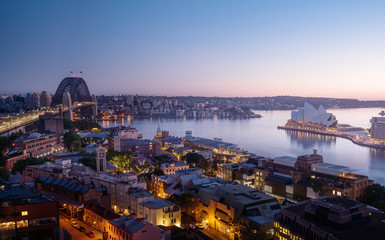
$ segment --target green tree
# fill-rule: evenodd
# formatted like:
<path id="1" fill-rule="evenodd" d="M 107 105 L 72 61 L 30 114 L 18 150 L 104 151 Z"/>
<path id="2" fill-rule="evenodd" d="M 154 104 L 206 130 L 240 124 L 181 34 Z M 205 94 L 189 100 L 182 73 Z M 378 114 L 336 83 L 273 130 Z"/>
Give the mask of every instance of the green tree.
<path id="1" fill-rule="evenodd" d="M 327 184 L 327 182 L 325 180 L 321 179 L 312 179 L 310 183 L 310 184 L 312 187 L 314 192 L 321 196 L 325 195 L 324 189 L 324 186 L 328 185 Z"/>
<path id="2" fill-rule="evenodd" d="M 12 169 L 12 173 L 15 173 L 24 171 L 26 166 L 31 165 L 36 165 L 43 164 L 46 162 L 52 162 L 50 159 L 46 158 L 26 158 L 28 159 L 18 161 L 14 164 Z"/>
<path id="3" fill-rule="evenodd" d="M 65 133 L 63 137 L 64 137 L 64 144 L 67 149 L 71 151 L 73 151 L 73 148 L 77 149 L 78 151 L 79 147 L 79 142 L 81 147 L 81 137 L 74 131 L 70 130 L 69 132 Z"/>
<path id="4" fill-rule="evenodd" d="M 63 123 L 64 129 L 70 130 L 74 130 L 74 122 L 68 119 L 63 119 Z"/>
<path id="5" fill-rule="evenodd" d="M 12 142 L 16 140 L 18 138 L 23 135 L 23 133 L 20 129 L 19 132 L 15 133 L 12 133 L 10 137 L 9 138 L 10 141 Z"/>
<path id="6" fill-rule="evenodd" d="M 193 210 L 194 211 L 195 211 L 198 205 L 198 203 L 197 201 L 191 194 L 187 193 L 183 193 L 179 196 L 180 195 L 173 195 L 167 199 L 172 202 L 181 208 L 182 211 L 188 214 L 191 214 Z"/>
<path id="7" fill-rule="evenodd" d="M 111 162 L 119 169 L 123 171 L 130 171 L 131 169 L 132 164 L 131 159 L 133 154 L 131 153 L 133 152 L 126 151 L 118 152 L 113 150 L 109 150 L 107 153 L 107 159 Z"/>
<path id="8" fill-rule="evenodd" d="M 9 177 L 9 173 L 8 172 L 4 167 L 0 167 L 0 178 L 6 181 L 8 181 Z"/>
<path id="9" fill-rule="evenodd" d="M 92 157 L 85 157 L 80 159 L 79 158 L 79 163 L 81 163 L 85 166 L 89 167 L 96 171 L 97 169 L 96 162 L 96 158 Z M 100 164 L 100 168 L 102 171 L 103 167 L 102 163 L 100 163 Z"/>
<path id="10" fill-rule="evenodd" d="M 233 218 L 235 219 L 230 219 L 230 220 L 227 224 L 228 229 L 229 228 L 230 232 L 234 234 L 234 238 L 236 239 L 249 240 L 264 240 L 270 238 L 264 229 L 259 229 L 261 230 L 254 229 L 245 221 L 242 218 L 238 217 Z"/>
<path id="11" fill-rule="evenodd" d="M 199 162 L 205 160 L 203 156 L 199 154 L 195 153 L 190 153 L 186 154 L 186 155 L 182 157 L 182 160 L 187 163 L 190 167 L 196 167 Z"/>
<path id="12" fill-rule="evenodd" d="M 163 171 L 158 167 L 160 166 L 155 167 L 155 168 L 153 172 L 154 175 L 159 176 L 165 175 Z"/>
<path id="13" fill-rule="evenodd" d="M 372 206 L 381 210 L 381 211 L 385 211 L 385 187 L 379 184 L 374 184 L 372 185 L 367 187 L 365 190 L 364 197 L 363 195 L 362 202 L 364 203 Z"/>

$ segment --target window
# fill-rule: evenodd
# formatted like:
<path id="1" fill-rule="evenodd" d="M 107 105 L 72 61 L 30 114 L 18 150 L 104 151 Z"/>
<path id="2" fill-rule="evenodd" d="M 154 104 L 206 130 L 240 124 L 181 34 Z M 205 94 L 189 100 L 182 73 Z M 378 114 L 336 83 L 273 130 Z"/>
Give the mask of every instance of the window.
<path id="1" fill-rule="evenodd" d="M 27 216 L 28 215 L 28 211 L 22 211 L 21 214 L 23 216 Z"/>

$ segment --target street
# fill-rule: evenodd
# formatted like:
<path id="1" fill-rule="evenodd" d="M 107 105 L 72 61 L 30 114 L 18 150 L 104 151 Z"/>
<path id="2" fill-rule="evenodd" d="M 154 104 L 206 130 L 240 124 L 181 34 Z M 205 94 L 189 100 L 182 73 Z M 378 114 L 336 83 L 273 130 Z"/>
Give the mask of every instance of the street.
<path id="1" fill-rule="evenodd" d="M 60 214 L 59 223 L 60 221 L 60 227 L 64 228 L 65 229 L 71 234 L 72 238 L 72 240 L 91 239 L 85 234 L 87 232 L 93 231 L 95 235 L 95 238 L 91 238 L 94 239 L 103 239 L 103 237 L 102 233 L 92 228 L 86 224 L 82 222 L 77 220 L 76 222 L 81 226 L 83 226 L 86 230 L 86 232 L 81 232 L 75 228 L 71 226 L 71 220 L 64 216 L 65 215 Z"/>

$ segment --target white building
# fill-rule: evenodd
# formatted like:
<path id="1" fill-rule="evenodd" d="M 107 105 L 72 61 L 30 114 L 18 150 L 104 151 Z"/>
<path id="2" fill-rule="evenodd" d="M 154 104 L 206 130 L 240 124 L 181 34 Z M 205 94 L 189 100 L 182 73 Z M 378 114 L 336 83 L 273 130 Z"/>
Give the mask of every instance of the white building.
<path id="1" fill-rule="evenodd" d="M 160 198 L 155 198 L 154 200 L 146 202 L 141 202 L 137 215 L 139 218 L 143 217 L 147 219 L 151 223 L 155 225 L 170 226 L 174 226 L 181 227 L 181 211 L 179 207 L 172 203 L 164 199 Z"/>
<path id="2" fill-rule="evenodd" d="M 305 102 L 303 108 L 299 108 L 298 110 L 293 110 L 291 113 L 291 119 L 297 122 L 301 122 L 307 124 L 307 123 L 320 124 L 329 127 L 333 125 L 336 125 L 337 123 L 336 117 L 331 113 L 327 113 L 325 109 L 321 104 L 318 109 L 314 108 L 311 104 Z"/>

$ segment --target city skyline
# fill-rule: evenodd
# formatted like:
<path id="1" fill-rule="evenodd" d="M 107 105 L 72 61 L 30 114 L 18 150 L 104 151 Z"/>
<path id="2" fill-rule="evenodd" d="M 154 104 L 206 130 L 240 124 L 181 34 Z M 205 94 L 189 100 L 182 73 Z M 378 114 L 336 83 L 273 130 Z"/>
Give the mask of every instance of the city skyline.
<path id="1" fill-rule="evenodd" d="M 385 48 L 382 43 L 385 39 L 385 31 L 382 27 L 385 17 L 382 12 L 385 3 L 374 1 L 363 3 L 356 1 L 322 2 L 279 1 L 275 2 L 259 1 L 246 1 L 241 3 L 214 1 L 209 4 L 203 1 L 185 2 L 169 1 L 155 2 L 118 2 L 111 4 L 91 1 L 54 3 L 49 1 L 19 2 L 3 1 L 0 5 L 0 30 L 5 37 L 0 39 L 0 81 L 2 85 L 2 93 L 19 93 L 47 91 L 53 95 L 62 78 L 70 75 L 70 71 L 82 72 L 91 92 L 95 94 L 125 94 L 187 96 L 252 97 L 281 95 L 368 99 L 384 99 L 381 89 L 385 84 L 382 80 Z"/>

